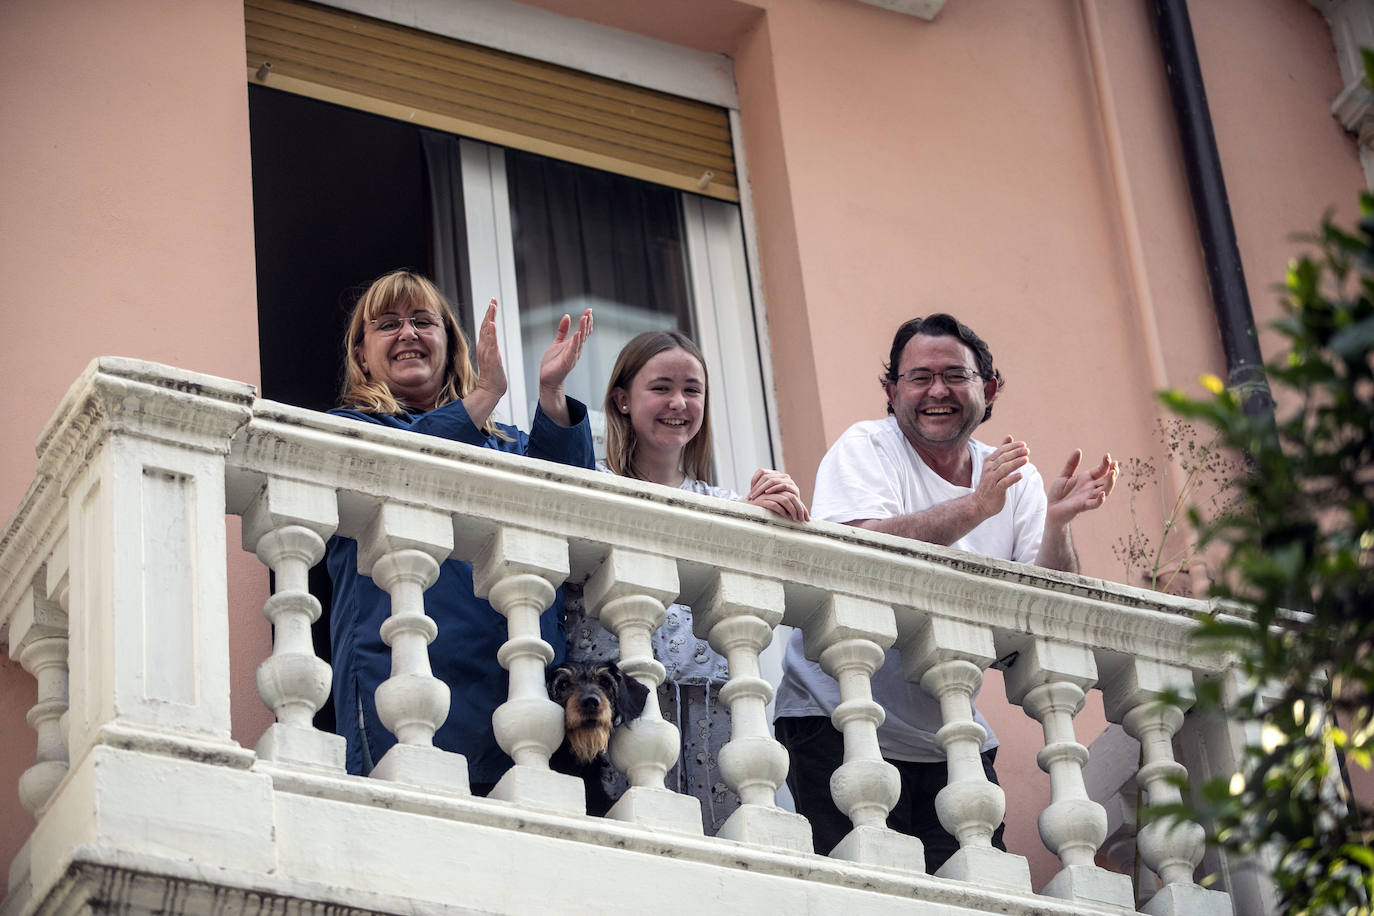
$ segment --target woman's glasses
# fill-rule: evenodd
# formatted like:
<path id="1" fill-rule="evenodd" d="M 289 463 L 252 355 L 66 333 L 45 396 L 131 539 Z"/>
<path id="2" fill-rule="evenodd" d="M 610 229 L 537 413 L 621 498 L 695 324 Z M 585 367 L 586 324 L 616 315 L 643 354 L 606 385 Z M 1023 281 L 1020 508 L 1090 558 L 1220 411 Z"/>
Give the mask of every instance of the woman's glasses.
<path id="1" fill-rule="evenodd" d="M 442 324 L 437 317 L 430 313 L 420 312 L 407 317 L 394 314 L 384 314 L 368 322 L 382 336 L 393 336 L 401 332 L 404 325 L 408 322 L 416 333 L 422 333 L 438 327 Z"/>

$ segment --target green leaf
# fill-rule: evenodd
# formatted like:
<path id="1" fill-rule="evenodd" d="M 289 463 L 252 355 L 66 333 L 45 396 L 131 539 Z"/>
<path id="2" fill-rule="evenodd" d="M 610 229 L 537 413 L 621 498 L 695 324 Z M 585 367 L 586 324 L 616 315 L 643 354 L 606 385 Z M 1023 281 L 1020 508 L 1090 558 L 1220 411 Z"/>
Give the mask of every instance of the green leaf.
<path id="1" fill-rule="evenodd" d="M 1374 316 L 1343 329 L 1331 337 L 1328 347 L 1347 361 L 1353 361 L 1362 358 L 1374 348 Z"/>
<path id="2" fill-rule="evenodd" d="M 1341 853 L 1356 863 L 1368 869 L 1374 869 L 1374 850 L 1365 845 L 1346 844 L 1340 847 Z"/>

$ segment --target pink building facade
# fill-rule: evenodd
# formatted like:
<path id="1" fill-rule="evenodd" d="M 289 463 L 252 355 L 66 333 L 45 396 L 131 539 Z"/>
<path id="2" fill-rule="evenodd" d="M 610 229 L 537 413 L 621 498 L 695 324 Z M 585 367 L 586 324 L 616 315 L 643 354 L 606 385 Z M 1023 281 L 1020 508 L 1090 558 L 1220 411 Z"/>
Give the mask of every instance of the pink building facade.
<path id="1" fill-rule="evenodd" d="M 574 0 L 382 3 L 353 0 L 326 5 L 708 103 L 726 112 L 739 193 L 722 197 L 740 215 L 728 238 L 740 264 L 728 281 L 738 293 L 709 316 L 697 287 L 695 329 L 716 328 L 719 372 L 749 377 L 750 404 L 728 404 L 738 425 L 755 427 L 735 459 L 783 466 L 807 493 L 826 448 L 852 423 L 884 412 L 877 377 L 895 326 L 914 315 L 949 310 L 986 337 L 1009 383 L 980 439 L 1024 438 L 1042 471 L 1052 474 L 1069 452 L 1158 458 L 1155 389 L 1196 386 L 1199 374 L 1227 372 L 1151 6 L 1143 2 L 950 0 L 908 4 L 853 0 Z M 258 385 L 265 351 L 317 330 L 262 319 L 263 211 L 249 86 L 274 87 L 246 65 L 245 6 L 237 0 L 63 4 L 17 0 L 0 11 L 0 162 L 0 274 L 9 293 L 8 457 L 0 471 L 0 510 L 12 512 L 35 476 L 34 448 L 67 389 L 94 357 L 124 356 Z M 1250 304 L 1260 326 L 1277 314 L 1276 290 L 1295 242 L 1328 209 L 1349 222 L 1365 180 L 1356 117 L 1333 116 L 1333 101 L 1352 98 L 1350 46 L 1374 24 L 1360 4 L 1298 0 L 1210 0 L 1189 10 Z M 249 748 L 273 720 L 253 684 L 256 664 L 271 651 L 266 568 L 239 547 L 239 520 L 229 517 L 227 572 L 231 735 Z M 1005 701 L 999 673 L 988 672 L 981 707 L 1000 735 L 1010 849 L 1027 857 L 1038 888 L 1057 866 L 1039 840 L 1034 816 L 1050 799 L 1049 779 L 1036 764 L 1041 727 Z M 10 656 L 0 662 L 0 725 L 8 736 L 0 760 L 0 863 L 15 858 L 34 824 L 12 789 L 35 758 L 25 715 L 38 698 L 34 679 Z M 1112 547 L 1131 529 L 1132 505 L 1121 493 L 1075 528 L 1084 575 L 1120 583 L 1127 576 Z M 1089 744 L 1105 724 L 1101 700 L 1090 697 L 1077 737 Z M 1137 524 L 1157 531 L 1164 511 L 1150 499 L 1134 503 Z M 31 318 L 50 313 L 41 335 Z"/>

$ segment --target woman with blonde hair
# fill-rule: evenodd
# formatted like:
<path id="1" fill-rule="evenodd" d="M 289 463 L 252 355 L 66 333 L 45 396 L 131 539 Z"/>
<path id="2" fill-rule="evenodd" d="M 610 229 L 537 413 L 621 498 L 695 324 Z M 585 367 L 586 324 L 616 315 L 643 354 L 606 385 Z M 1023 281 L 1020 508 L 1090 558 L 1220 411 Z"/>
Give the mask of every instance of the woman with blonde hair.
<path id="1" fill-rule="evenodd" d="M 592 440 L 585 405 L 564 395 L 563 382 L 577 363 L 592 326 L 592 312 L 587 309 L 573 331 L 571 317 L 564 314 L 539 369 L 539 405 L 528 433 L 494 421 L 491 414 L 506 389 L 506 378 L 497 344 L 495 299 L 490 302 L 478 333 L 475 371 L 469 360 L 469 344 L 447 301 L 431 281 L 411 271 L 397 270 L 378 278 L 355 304 L 345 337 L 345 381 L 335 415 L 580 467 L 593 466 Z M 448 718 L 433 737 L 436 747 L 465 754 L 473 792 L 484 795 L 512 763 L 493 737 L 492 713 L 508 696 L 508 676 L 497 660 L 497 651 L 507 638 L 506 619 L 474 593 L 471 564 L 449 558 L 441 564 L 437 581 L 425 594 L 425 610 L 439 630 L 428 650 L 433 671 L 452 691 Z M 347 769 L 366 776 L 397 739 L 379 720 L 374 697 L 377 687 L 391 675 L 391 653 L 379 630 L 390 614 L 390 596 L 357 570 L 357 543 L 335 536 L 328 544 L 327 563 L 334 589 L 330 624 L 333 653 L 333 691 L 338 733 L 345 737 Z M 561 594 L 541 617 L 541 635 L 561 658 L 565 644 Z"/>
<path id="2" fill-rule="evenodd" d="M 642 333 L 624 345 L 613 368 L 604 403 L 606 422 L 606 457 L 603 468 L 614 473 L 697 493 L 762 506 L 790 520 L 805 522 L 810 516 L 796 485 L 786 473 L 761 468 L 753 476 L 747 497 L 710 483 L 711 447 L 708 376 L 704 358 L 693 340 L 674 330 Z M 678 764 L 668 773 L 668 785 L 700 798 L 707 834 L 714 834 L 740 801 L 721 780 L 716 757 L 730 735 L 729 715 L 718 694 L 728 675 L 726 660 L 693 634 L 690 608 L 673 603 L 653 639 L 655 655 L 667 672 L 659 691 L 659 703 L 665 717 L 676 722 L 683 743 Z M 618 641 L 596 621 L 581 619 L 569 623 L 569 658 L 579 661 L 602 661 L 619 657 Z M 623 777 L 613 774 L 615 784 L 606 786 L 613 799 L 625 790 Z"/>

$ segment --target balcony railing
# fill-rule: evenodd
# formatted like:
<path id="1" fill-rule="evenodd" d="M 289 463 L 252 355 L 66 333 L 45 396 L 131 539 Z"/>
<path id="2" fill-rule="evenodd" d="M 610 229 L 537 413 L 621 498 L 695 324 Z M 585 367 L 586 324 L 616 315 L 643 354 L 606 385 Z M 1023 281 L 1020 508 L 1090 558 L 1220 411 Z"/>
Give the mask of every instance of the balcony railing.
<path id="1" fill-rule="evenodd" d="M 73 386 L 39 442 L 39 473 L 0 539 L 0 621 L 10 652 L 37 681 L 35 762 L 19 779 L 19 795 L 36 822 L 11 870 L 3 915 L 124 907 L 132 912 L 355 911 L 406 912 L 866 912 L 1075 914 L 1134 911 L 1130 880 L 1094 864 L 1109 829 L 1106 811 L 1084 791 L 1085 750 L 1073 730 L 1087 691 L 1100 690 L 1108 716 L 1143 744 L 1139 781 L 1149 802 L 1177 800 L 1175 740 L 1195 681 L 1227 675 L 1222 661 L 1189 649 L 1199 603 L 829 524 L 793 525 L 759 509 L 351 421 L 257 399 L 251 386 L 128 359 L 97 359 Z M 396 699 L 396 713 L 414 721 L 384 777 L 345 774 L 340 739 L 311 727 L 329 687 L 329 668 L 312 650 L 309 627 L 319 610 L 305 577 L 334 532 L 358 540 L 360 561 L 392 596 L 393 676 L 426 690 L 425 614 L 414 572 L 452 555 L 473 562 L 476 585 L 509 620 L 510 699 L 498 712 L 498 733 L 517 763 L 489 799 L 469 795 L 461 757 L 432 747 L 433 717 L 419 700 Z M 720 768 L 743 802 L 716 838 L 703 837 L 695 800 L 663 788 L 665 722 L 651 714 L 617 732 L 617 759 L 627 763 L 633 787 L 608 819 L 584 815 L 581 782 L 548 770 L 563 718 L 544 693 L 537 617 L 550 588 L 583 582 L 586 607 L 619 633 L 624 668 L 652 682 L 651 630 L 675 597 L 693 607 L 696 631 L 728 659 L 732 732 Z M 841 682 L 846 761 L 832 784 L 855 829 L 830 858 L 813 855 L 808 822 L 773 803 L 788 762 L 764 718 L 772 690 L 758 659 L 779 623 L 802 628 L 808 652 Z M 937 877 L 923 873 L 918 843 L 885 828 L 892 771 L 878 755 L 870 677 L 890 645 L 900 649 L 905 675 L 940 698 L 950 775 L 950 828 L 963 847 Z M 1043 839 L 1064 867 L 1037 895 L 1024 860 L 989 845 L 1005 799 L 976 763 L 982 736 L 970 708 L 985 669 L 1002 660 L 1008 697 L 1042 725 L 1053 800 L 1038 818 Z M 277 719 L 251 751 L 231 740 L 225 515 L 240 515 L 243 542 L 276 576 L 264 613 L 274 626 L 274 649 L 258 668 L 258 691 Z M 1155 914 L 1255 914 L 1259 882 L 1231 867 L 1228 893 L 1194 883 L 1204 844 L 1200 826 L 1153 823 L 1141 830 L 1138 853 L 1161 885 L 1142 911 Z M 1203 723 L 1210 773 L 1233 766 L 1240 736 L 1218 722 Z"/>

